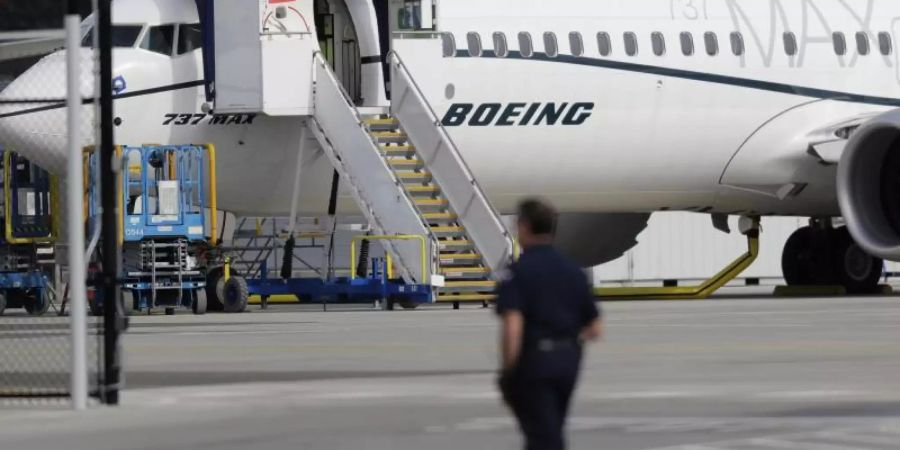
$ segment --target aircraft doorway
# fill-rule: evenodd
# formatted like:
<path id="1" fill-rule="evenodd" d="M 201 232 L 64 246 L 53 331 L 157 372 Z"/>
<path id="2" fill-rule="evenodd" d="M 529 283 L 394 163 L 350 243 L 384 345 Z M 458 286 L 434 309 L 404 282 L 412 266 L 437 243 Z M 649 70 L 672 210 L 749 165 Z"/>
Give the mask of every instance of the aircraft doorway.
<path id="1" fill-rule="evenodd" d="M 327 61 L 331 64 L 333 70 L 352 100 L 358 104 L 362 101 L 361 76 L 361 58 L 356 31 L 349 11 L 343 0 L 315 0 L 315 24 L 320 48 Z"/>

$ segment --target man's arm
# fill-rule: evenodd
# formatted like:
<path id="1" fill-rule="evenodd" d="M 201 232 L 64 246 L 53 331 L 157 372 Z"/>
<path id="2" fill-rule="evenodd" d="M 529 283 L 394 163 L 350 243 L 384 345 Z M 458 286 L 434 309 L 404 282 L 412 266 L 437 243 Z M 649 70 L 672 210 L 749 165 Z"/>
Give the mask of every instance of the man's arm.
<path id="1" fill-rule="evenodd" d="M 504 312 L 501 316 L 501 340 L 500 344 L 501 354 L 501 370 L 506 371 L 514 369 L 518 363 L 521 354 L 524 329 L 524 317 L 520 311 L 516 310 L 511 310 Z"/>
<path id="2" fill-rule="evenodd" d="M 595 341 L 601 339 L 603 334 L 602 319 L 598 318 L 593 320 L 590 324 L 583 329 L 580 335 L 581 342 L 586 342 Z"/>
<path id="3" fill-rule="evenodd" d="M 582 292 L 582 300 L 584 319 L 586 324 L 582 329 L 579 335 L 580 340 L 583 342 L 595 341 L 601 339 L 603 334 L 602 318 L 602 311 L 598 306 L 593 287 L 589 282 L 586 276 L 584 276 L 583 284 L 585 288 Z"/>

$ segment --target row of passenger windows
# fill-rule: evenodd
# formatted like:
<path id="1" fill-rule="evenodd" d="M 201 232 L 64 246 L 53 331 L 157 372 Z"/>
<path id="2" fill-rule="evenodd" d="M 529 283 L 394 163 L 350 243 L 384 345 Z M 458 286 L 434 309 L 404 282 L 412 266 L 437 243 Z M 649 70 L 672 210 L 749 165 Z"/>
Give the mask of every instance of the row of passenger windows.
<path id="1" fill-rule="evenodd" d="M 717 56 L 720 52 L 719 34 L 713 32 L 705 32 L 702 37 L 703 51 L 710 56 Z M 534 46 L 531 33 L 521 31 L 517 36 L 519 52 L 522 57 L 529 58 L 534 55 Z M 510 52 L 506 34 L 496 31 L 492 36 L 494 55 L 500 57 L 507 57 Z M 604 57 L 612 56 L 614 47 L 612 35 L 605 32 L 599 32 L 596 37 L 599 54 Z M 470 32 L 466 36 L 469 55 L 479 57 L 485 53 L 480 33 Z M 555 32 L 546 32 L 542 37 L 545 54 L 553 59 L 559 55 L 559 45 Z M 582 33 L 572 31 L 568 36 L 569 49 L 572 56 L 581 56 L 586 52 Z M 625 55 L 636 56 L 639 52 L 638 36 L 633 32 L 625 32 L 622 37 Z M 859 32 L 854 35 L 856 51 L 861 55 L 871 54 L 871 39 L 869 33 Z M 746 49 L 743 35 L 739 32 L 733 32 L 729 34 L 730 51 L 736 56 L 745 55 Z M 667 50 L 666 38 L 662 32 L 653 32 L 651 36 L 651 51 L 657 56 L 663 56 Z M 691 56 L 695 54 L 694 34 L 690 32 L 681 32 L 679 38 L 681 54 Z M 891 33 L 879 32 L 876 37 L 880 53 L 886 56 L 893 54 L 893 39 Z M 793 32 L 786 32 L 782 35 L 784 52 L 792 57 L 798 53 L 798 38 Z M 846 55 L 848 51 L 848 38 L 843 32 L 835 32 L 832 36 L 834 52 L 838 55 Z M 454 36 L 449 33 L 443 33 L 443 51 L 445 57 L 455 56 L 457 47 Z"/>
<path id="2" fill-rule="evenodd" d="M 119 48 L 132 48 L 139 44 L 137 39 L 141 38 L 139 48 L 169 56 L 174 55 L 181 55 L 202 47 L 202 32 L 199 24 L 182 24 L 172 25 L 151 26 L 142 34 L 146 27 L 141 25 L 117 25 L 113 27 L 112 34 L 113 46 Z M 94 42 L 93 27 L 85 35 L 81 44 L 86 47 L 92 47 Z"/>

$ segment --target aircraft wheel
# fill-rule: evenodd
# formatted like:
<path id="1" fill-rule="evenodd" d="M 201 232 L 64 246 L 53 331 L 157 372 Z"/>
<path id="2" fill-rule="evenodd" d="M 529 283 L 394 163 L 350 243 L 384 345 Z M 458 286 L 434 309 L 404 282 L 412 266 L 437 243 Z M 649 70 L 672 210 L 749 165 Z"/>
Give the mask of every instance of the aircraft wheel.
<path id="1" fill-rule="evenodd" d="M 198 289 L 195 293 L 195 297 L 194 301 L 192 305 L 192 310 L 194 314 L 198 315 L 202 315 L 206 313 L 207 309 L 207 294 L 205 289 Z"/>
<path id="2" fill-rule="evenodd" d="M 237 313 L 245 311 L 249 300 L 249 291 L 246 280 L 242 277 L 238 276 L 233 276 L 224 284 L 223 297 L 224 311 L 230 313 Z"/>
<path id="3" fill-rule="evenodd" d="M 50 298 L 45 289 L 37 289 L 33 291 L 33 293 L 29 294 L 24 302 L 24 308 L 29 315 L 34 316 L 41 316 L 49 310 L 50 304 Z"/>
<path id="4" fill-rule="evenodd" d="M 884 263 L 882 259 L 869 255 L 856 243 L 846 228 L 835 229 L 833 246 L 834 252 L 832 260 L 834 271 L 840 284 L 845 287 L 848 293 L 859 294 L 873 293 L 877 290 L 883 271 Z"/>
<path id="5" fill-rule="evenodd" d="M 787 241 L 784 247 L 782 257 L 782 270 L 785 281 L 790 286 L 798 286 L 811 285 L 815 284 L 816 278 L 814 256 L 812 245 L 812 238 L 813 230 L 809 227 L 803 227 L 794 232 Z"/>

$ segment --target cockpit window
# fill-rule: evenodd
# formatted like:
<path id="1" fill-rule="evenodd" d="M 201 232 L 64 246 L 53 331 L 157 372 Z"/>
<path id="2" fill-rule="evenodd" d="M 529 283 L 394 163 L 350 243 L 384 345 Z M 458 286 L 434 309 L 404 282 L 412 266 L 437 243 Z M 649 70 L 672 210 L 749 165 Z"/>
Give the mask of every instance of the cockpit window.
<path id="1" fill-rule="evenodd" d="M 183 24 L 179 26 L 177 49 L 177 54 L 181 55 L 195 50 L 201 48 L 203 43 L 202 38 L 202 30 L 200 24 Z"/>
<path id="2" fill-rule="evenodd" d="M 164 55 L 171 56 L 173 52 L 175 25 L 163 25 L 161 26 L 152 26 L 145 35 L 141 44 L 141 48 Z"/>
<path id="3" fill-rule="evenodd" d="M 112 30 L 112 40 L 113 47 L 120 48 L 131 48 L 135 46 L 137 40 L 141 33 L 143 26 L 139 25 L 115 25 Z M 94 47 L 94 33 L 95 27 L 91 26 L 82 40 L 82 47 Z"/>

